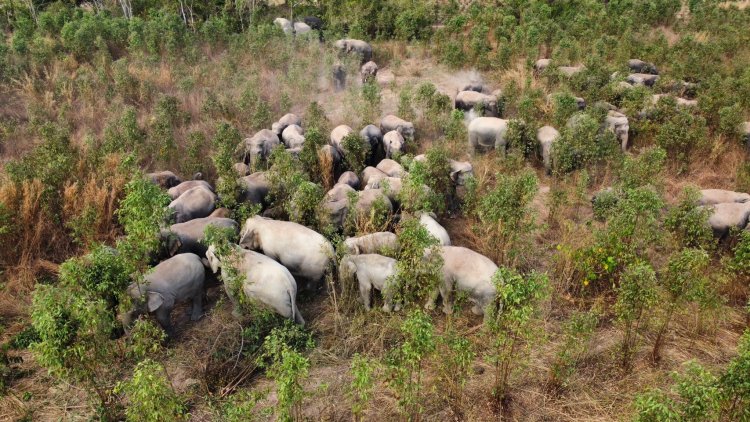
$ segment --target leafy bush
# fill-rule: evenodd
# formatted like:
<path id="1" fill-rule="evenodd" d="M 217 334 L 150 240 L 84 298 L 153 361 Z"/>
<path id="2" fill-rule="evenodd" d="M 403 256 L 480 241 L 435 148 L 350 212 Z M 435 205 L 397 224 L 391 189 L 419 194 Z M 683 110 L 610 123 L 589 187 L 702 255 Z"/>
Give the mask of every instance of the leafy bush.
<path id="1" fill-rule="evenodd" d="M 405 307 L 426 298 L 437 291 L 438 284 L 442 277 L 442 269 L 443 259 L 439 252 L 438 242 L 416 218 L 409 218 L 401 221 L 397 234 L 400 248 L 396 265 L 396 278 L 390 288 L 395 289 L 394 297 L 396 301 L 401 302 Z M 425 258 L 425 253 L 429 248 L 429 253 Z"/>
<path id="2" fill-rule="evenodd" d="M 697 205 L 701 195 L 697 188 L 687 187 L 682 192 L 678 203 L 668 211 L 664 221 L 666 227 L 674 237 L 680 247 L 689 248 L 700 248 L 706 250 L 710 250 L 716 245 L 708 220 L 710 216 L 711 209 L 701 208 Z"/>
<path id="3" fill-rule="evenodd" d="M 623 329 L 623 340 L 621 350 L 621 358 L 623 369 L 630 371 L 638 339 L 644 324 L 658 299 L 657 282 L 655 271 L 646 263 L 637 263 L 626 268 L 621 277 L 617 291 L 617 300 L 615 304 L 615 313 Z"/>
<path id="4" fill-rule="evenodd" d="M 349 169 L 358 174 L 362 172 L 366 166 L 366 162 L 370 152 L 370 145 L 357 133 L 352 133 L 343 138 L 341 145 L 343 152 L 344 161 L 347 163 Z"/>
<path id="5" fill-rule="evenodd" d="M 352 413 L 357 421 L 364 420 L 362 415 L 371 398 L 374 385 L 374 363 L 359 354 L 355 354 L 352 360 L 350 369 L 353 375 L 353 379 L 350 385 L 350 394 L 352 397 Z"/>
<path id="6" fill-rule="evenodd" d="M 705 118 L 693 114 L 688 110 L 681 108 L 658 128 L 656 135 L 657 144 L 665 150 L 669 156 L 679 162 L 681 166 L 681 170 L 686 171 L 693 158 L 694 154 L 707 147 L 708 132 Z"/>
<path id="7" fill-rule="evenodd" d="M 550 370 L 549 383 L 551 387 L 558 389 L 567 387 L 571 377 L 574 373 L 577 365 L 589 346 L 589 344 L 599 321 L 599 315 L 597 311 L 593 309 L 587 312 L 574 312 L 565 322 L 563 326 L 563 343 L 557 352 L 552 366 Z"/>
<path id="8" fill-rule="evenodd" d="M 175 392 L 163 366 L 156 362 L 149 359 L 145 359 L 137 364 L 134 370 L 132 379 L 118 384 L 115 390 L 127 395 L 129 404 L 126 410 L 126 417 L 128 421 L 138 422 L 170 420 L 181 420 L 185 415 L 186 407 L 183 401 Z"/>
<path id="9" fill-rule="evenodd" d="M 212 140 L 213 149 L 214 151 L 211 157 L 219 180 L 216 186 L 216 192 L 221 199 L 222 205 L 230 209 L 235 209 L 238 205 L 237 200 L 241 187 L 238 182 L 238 176 L 234 168 L 236 149 L 241 140 L 241 136 L 236 128 L 228 123 L 220 123 Z"/>

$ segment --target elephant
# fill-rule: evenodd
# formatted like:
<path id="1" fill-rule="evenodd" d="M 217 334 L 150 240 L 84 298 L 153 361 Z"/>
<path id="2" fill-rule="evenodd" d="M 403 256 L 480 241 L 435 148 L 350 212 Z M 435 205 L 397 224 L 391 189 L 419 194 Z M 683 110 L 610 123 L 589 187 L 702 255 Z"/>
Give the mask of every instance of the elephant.
<path id="1" fill-rule="evenodd" d="M 659 75 L 655 75 L 642 73 L 635 73 L 627 76 L 626 81 L 632 85 L 644 85 L 648 87 L 652 87 L 658 80 L 660 78 Z"/>
<path id="2" fill-rule="evenodd" d="M 217 197 L 215 193 L 208 189 L 201 186 L 197 186 L 188 190 L 171 202 L 168 206 L 173 212 L 176 223 L 182 223 L 197 218 L 207 217 L 213 212 L 216 206 Z"/>
<path id="3" fill-rule="evenodd" d="M 360 136 L 370 143 L 370 163 L 375 164 L 381 159 L 383 158 L 385 153 L 383 143 L 383 134 L 377 126 L 371 124 L 364 127 L 360 132 Z"/>
<path id="4" fill-rule="evenodd" d="M 342 173 L 339 178 L 336 184 L 345 184 L 352 187 L 353 189 L 357 189 L 360 185 L 360 181 L 358 176 L 354 172 L 350 171 L 345 171 L 347 172 Z"/>
<path id="5" fill-rule="evenodd" d="M 378 169 L 374 167 L 368 166 L 363 171 L 360 180 L 361 180 L 361 184 L 365 185 L 369 184 L 371 179 L 373 180 L 379 178 L 388 177 L 388 175 Z"/>
<path id="6" fill-rule="evenodd" d="M 622 113 L 613 110 L 609 110 L 604 123 L 606 129 L 614 133 L 621 144 L 622 151 L 626 151 L 628 146 L 629 132 L 629 122 L 627 117 Z"/>
<path id="7" fill-rule="evenodd" d="M 251 171 L 251 169 L 248 165 L 243 162 L 238 162 L 240 163 L 235 163 L 233 167 L 236 172 L 237 172 L 238 176 L 243 177 L 249 175 Z"/>
<path id="8" fill-rule="evenodd" d="M 533 66 L 534 72 L 538 74 L 543 72 L 545 69 L 549 67 L 551 63 L 551 59 L 542 58 L 544 59 L 538 59 Z"/>
<path id="9" fill-rule="evenodd" d="M 700 208 L 706 209 L 707 208 L 712 210 L 708 223 L 712 228 L 714 236 L 720 240 L 726 239 L 730 233 L 730 230 L 734 228 L 741 230 L 746 227 L 750 216 L 750 203 L 740 203 L 732 202 L 730 203 L 720 203 L 712 205 L 701 206 Z"/>
<path id="10" fill-rule="evenodd" d="M 275 19 L 274 20 L 274 24 L 282 30 L 285 34 L 289 35 L 294 33 L 294 28 L 290 20 L 283 18 L 279 17 Z"/>
<path id="11" fill-rule="evenodd" d="M 480 82 L 475 81 L 471 81 L 463 86 L 461 90 L 462 91 L 472 91 L 476 92 L 481 93 L 484 91 L 484 87 L 482 83 Z"/>
<path id="12" fill-rule="evenodd" d="M 697 100 L 691 100 L 683 98 L 678 97 L 674 97 L 668 94 L 656 94 L 652 96 L 651 102 L 655 106 L 662 97 L 671 97 L 675 100 L 677 107 L 694 107 L 698 104 Z"/>
<path id="13" fill-rule="evenodd" d="M 221 207 L 223 208 L 218 208 L 213 211 L 209 216 L 209 218 L 227 218 L 231 217 L 232 213 L 228 208 L 225 208 Z"/>
<path id="14" fill-rule="evenodd" d="M 470 122 L 468 127 L 469 143 L 470 149 L 473 154 L 494 149 L 498 150 L 504 156 L 507 145 L 507 141 L 505 135 L 508 129 L 508 121 L 506 120 L 494 117 L 478 117 Z"/>
<path id="15" fill-rule="evenodd" d="M 202 300 L 204 292 L 205 274 L 204 266 L 199 256 L 192 253 L 185 253 L 176 255 L 156 265 L 145 277 L 145 283 L 132 283 L 127 290 L 128 295 L 134 300 L 134 307 L 123 315 L 122 319 L 124 327 L 129 328 L 137 317 L 145 313 L 154 313 L 158 322 L 170 338 L 174 335 L 170 315 L 173 308 L 177 302 L 192 300 L 191 320 L 198 320 L 202 315 Z"/>
<path id="16" fill-rule="evenodd" d="M 235 295 L 241 291 L 248 298 L 262 305 L 271 309 L 283 317 L 291 320 L 304 327 L 305 322 L 296 305 L 297 284 L 288 269 L 271 258 L 256 252 L 242 249 L 235 246 L 235 251 L 240 255 L 239 264 L 234 268 L 244 276 L 241 286 L 229 286 L 225 277 L 224 286 L 227 294 L 234 306 L 233 314 L 236 318 L 240 316 L 240 301 Z M 214 245 L 210 245 L 206 253 L 206 258 L 213 273 L 217 273 L 220 267 L 224 273 L 221 261 L 216 254 Z"/>
<path id="17" fill-rule="evenodd" d="M 342 63 L 338 62 L 333 64 L 332 71 L 332 75 L 334 83 L 334 87 L 336 91 L 340 91 L 346 88 L 346 68 Z"/>
<path id="18" fill-rule="evenodd" d="M 722 203 L 745 203 L 750 201 L 750 194 L 719 189 L 704 189 L 700 191 L 701 197 L 698 201 L 698 205 L 712 205 Z"/>
<path id="19" fill-rule="evenodd" d="M 401 133 L 395 130 L 393 130 L 388 132 L 384 134 L 383 142 L 385 153 L 385 157 L 388 158 L 394 157 L 400 155 L 403 151 L 405 140 Z"/>
<path id="20" fill-rule="evenodd" d="M 349 237 L 343 241 L 344 247 L 348 255 L 373 254 L 393 253 L 397 252 L 399 248 L 397 235 L 391 232 L 377 232 L 356 237 Z"/>
<path id="21" fill-rule="evenodd" d="M 435 214 L 431 213 L 425 213 L 423 212 L 418 215 L 421 224 L 428 232 L 432 236 L 438 241 L 440 246 L 450 246 L 451 242 L 450 237 L 448 233 L 436 220 Z"/>
<path id="22" fill-rule="evenodd" d="M 256 166 L 259 160 L 265 160 L 270 154 L 274 148 L 280 144 L 279 138 L 275 132 L 267 129 L 263 129 L 256 133 L 253 137 L 245 139 L 245 157 L 244 162 L 252 167 Z"/>
<path id="23" fill-rule="evenodd" d="M 361 58 L 361 65 L 372 60 L 373 53 L 371 45 L 365 41 L 353 39 L 340 39 L 334 43 L 334 47 L 342 53 L 349 54 L 358 54 Z"/>
<path id="24" fill-rule="evenodd" d="M 482 116 L 493 117 L 499 117 L 498 97 L 474 91 L 460 91 L 457 95 L 454 101 L 455 110 L 469 111 L 473 110 L 478 106 L 482 107 Z"/>
<path id="25" fill-rule="evenodd" d="M 582 65 L 578 65 L 580 66 L 562 66 L 558 67 L 558 71 L 563 75 L 567 77 L 572 77 L 577 74 L 583 71 L 586 68 Z"/>
<path id="26" fill-rule="evenodd" d="M 155 184 L 165 189 L 169 189 L 182 183 L 182 180 L 171 171 L 158 171 L 160 172 L 147 173 L 146 178 Z"/>
<path id="27" fill-rule="evenodd" d="M 339 152 L 343 154 L 343 148 L 342 143 L 344 138 L 353 133 L 353 129 L 346 125 L 339 125 L 332 130 L 330 137 L 330 144 L 336 148 Z"/>
<path id="28" fill-rule="evenodd" d="M 167 193 L 172 200 L 177 198 L 188 190 L 195 187 L 200 186 L 214 192 L 214 188 L 207 182 L 202 180 L 193 180 L 189 181 L 185 181 L 176 186 L 168 189 Z"/>
<path id="29" fill-rule="evenodd" d="M 305 139 L 303 129 L 298 125 L 295 124 L 287 126 L 283 131 L 282 134 L 282 140 L 288 149 L 295 149 L 300 148 L 304 145 Z"/>
<path id="30" fill-rule="evenodd" d="M 389 213 L 393 213 L 393 204 L 383 189 L 370 189 L 358 192 L 358 198 L 356 208 L 358 215 L 363 216 L 369 216 L 376 204 L 381 203 L 385 206 L 386 211 Z"/>
<path id="31" fill-rule="evenodd" d="M 467 293 L 469 301 L 475 304 L 471 311 L 477 315 L 483 315 L 486 308 L 494 301 L 496 294 L 496 288 L 492 280 L 493 276 L 498 268 L 490 259 L 478 253 L 464 247 L 448 246 L 442 246 L 439 251 L 443 259 L 442 278 L 438 290 L 433 292 L 425 308 L 434 309 L 438 295 L 443 297 L 443 309 L 446 314 L 453 313 L 453 305 L 452 294 L 454 289 Z"/>
<path id="32" fill-rule="evenodd" d="M 397 177 L 382 177 L 380 178 L 373 178 L 369 179 L 368 183 L 365 187 L 365 190 L 382 190 L 392 203 L 399 203 L 399 197 L 403 184 L 402 179 Z"/>
<path id="33" fill-rule="evenodd" d="M 376 167 L 379 170 L 391 177 L 402 177 L 407 174 L 403 167 L 397 162 L 391 159 L 386 158 L 378 163 Z"/>
<path id="34" fill-rule="evenodd" d="M 242 189 L 242 192 L 238 199 L 241 202 L 248 202 L 252 204 L 266 205 L 266 199 L 270 190 L 270 184 L 267 179 L 265 172 L 257 172 L 238 179 L 238 182 Z"/>
<path id="35" fill-rule="evenodd" d="M 465 161 L 460 161 L 449 159 L 450 168 L 450 177 L 453 183 L 459 186 L 463 186 L 469 178 L 474 176 L 472 163 Z M 414 157 L 414 162 L 425 162 L 427 158 L 425 154 L 421 154 Z"/>
<path id="36" fill-rule="evenodd" d="M 326 214 L 327 220 L 331 225 L 339 230 L 343 229 L 345 224 L 350 202 L 347 197 L 336 201 L 325 201 L 321 204 Z"/>
<path id="37" fill-rule="evenodd" d="M 277 121 L 272 124 L 272 132 L 276 134 L 280 138 L 282 135 L 284 130 L 289 126 L 293 125 L 302 126 L 302 122 L 300 117 L 292 113 L 288 113 L 283 116 Z"/>
<path id="38" fill-rule="evenodd" d="M 548 174 L 552 171 L 552 152 L 553 144 L 560 138 L 560 133 L 553 126 L 543 126 L 537 130 L 537 139 L 539 143 L 541 151 L 541 154 L 544 166 Z"/>
<path id="39" fill-rule="evenodd" d="M 376 63 L 372 61 L 368 61 L 368 62 L 361 66 L 360 72 L 361 80 L 363 84 L 376 80 L 378 69 L 378 67 Z"/>
<path id="40" fill-rule="evenodd" d="M 198 218 L 183 223 L 173 224 L 167 229 L 160 230 L 160 236 L 165 245 L 169 256 L 185 253 L 193 253 L 203 257 L 206 252 L 206 247 L 203 243 L 205 229 L 209 226 L 219 228 L 232 229 L 237 235 L 239 232 L 239 227 L 236 221 L 229 218 L 219 218 L 210 217 Z"/>
<path id="41" fill-rule="evenodd" d="M 404 138 L 409 139 L 414 139 L 415 131 L 413 123 L 404 120 L 396 116 L 392 115 L 387 115 L 381 120 L 380 127 L 382 133 L 386 133 L 394 130 L 400 133 Z"/>
<path id="42" fill-rule="evenodd" d="M 325 200 L 334 202 L 347 199 L 349 194 L 356 191 L 351 185 L 343 183 L 337 183 L 333 188 L 326 193 Z"/>
<path id="43" fill-rule="evenodd" d="M 307 24 L 304 22 L 294 22 L 293 26 L 294 32 L 297 35 L 303 35 L 312 32 L 312 28 Z"/>
<path id="44" fill-rule="evenodd" d="M 302 225 L 293 222 L 273 220 L 259 216 L 255 216 L 246 220 L 239 244 L 252 250 L 258 250 L 267 256 L 279 262 L 290 270 L 296 279 L 317 283 L 322 280 L 329 269 L 331 264 L 331 258 L 335 256 L 333 246 L 324 236 Z"/>
<path id="45" fill-rule="evenodd" d="M 658 75 L 659 73 L 657 67 L 653 63 L 649 63 L 638 59 L 629 59 L 628 62 L 628 66 L 631 71 L 637 73 Z"/>
<path id="46" fill-rule="evenodd" d="M 383 312 L 399 311 L 401 305 L 393 303 L 394 294 L 395 292 L 392 286 L 395 282 L 396 270 L 396 260 L 391 258 L 376 254 L 363 254 L 359 255 L 347 255 L 343 257 L 339 266 L 339 280 L 349 280 L 352 276 L 355 277 L 359 286 L 360 298 L 367 312 L 371 310 L 371 292 L 373 288 L 382 292 L 384 300 Z"/>

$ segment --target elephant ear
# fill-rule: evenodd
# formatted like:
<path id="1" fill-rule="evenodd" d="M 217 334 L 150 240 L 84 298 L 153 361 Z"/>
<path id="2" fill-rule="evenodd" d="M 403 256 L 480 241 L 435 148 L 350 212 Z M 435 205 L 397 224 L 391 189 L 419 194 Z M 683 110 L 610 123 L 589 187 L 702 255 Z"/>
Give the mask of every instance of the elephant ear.
<path id="1" fill-rule="evenodd" d="M 163 304 L 164 300 L 163 296 L 159 293 L 153 292 L 148 292 L 148 300 L 147 304 L 149 312 L 153 312 L 157 310 Z"/>
<path id="2" fill-rule="evenodd" d="M 170 237 L 168 245 L 169 245 L 169 256 L 173 256 L 178 252 L 182 245 L 181 241 L 177 235 L 171 234 Z"/>
<path id="3" fill-rule="evenodd" d="M 460 171 L 453 171 L 450 173 L 450 177 L 451 179 L 454 183 L 458 181 L 458 176 L 459 178 Z"/>

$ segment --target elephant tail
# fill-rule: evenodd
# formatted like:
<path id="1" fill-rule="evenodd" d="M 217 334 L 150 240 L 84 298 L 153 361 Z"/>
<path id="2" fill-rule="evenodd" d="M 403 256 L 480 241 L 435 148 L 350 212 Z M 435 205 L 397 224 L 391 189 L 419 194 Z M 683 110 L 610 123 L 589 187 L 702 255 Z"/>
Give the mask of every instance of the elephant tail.
<path id="1" fill-rule="evenodd" d="M 293 291 L 290 289 L 288 293 L 290 300 L 292 314 L 291 316 L 294 322 L 302 326 L 305 326 L 305 321 L 302 316 L 297 307 L 296 302 Z"/>

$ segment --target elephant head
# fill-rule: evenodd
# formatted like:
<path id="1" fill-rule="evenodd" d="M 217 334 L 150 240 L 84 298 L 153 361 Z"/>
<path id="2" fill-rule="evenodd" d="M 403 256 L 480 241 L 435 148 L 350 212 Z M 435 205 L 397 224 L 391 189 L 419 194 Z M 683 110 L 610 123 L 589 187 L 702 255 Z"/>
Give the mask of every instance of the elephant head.
<path id="1" fill-rule="evenodd" d="M 240 239 L 239 244 L 252 250 L 256 250 L 260 248 L 260 240 L 258 234 L 252 227 L 248 227 L 245 231 Z"/>
<path id="2" fill-rule="evenodd" d="M 206 257 L 208 264 L 208 266 L 214 274 L 218 272 L 220 265 L 220 261 L 215 252 L 216 252 L 214 245 L 210 245 L 206 253 Z"/>
<path id="3" fill-rule="evenodd" d="M 182 247 L 182 242 L 179 237 L 168 229 L 162 229 L 160 232 L 160 237 L 162 241 L 162 247 L 164 252 L 166 256 L 171 257 L 175 255 Z"/>
<path id="4" fill-rule="evenodd" d="M 164 305 L 165 300 L 162 294 L 157 292 L 148 291 L 145 284 L 138 284 L 134 283 L 128 288 L 128 292 L 133 301 L 133 307 L 122 315 L 122 322 L 126 332 L 130 329 L 135 321 L 143 314 L 155 312 Z"/>

